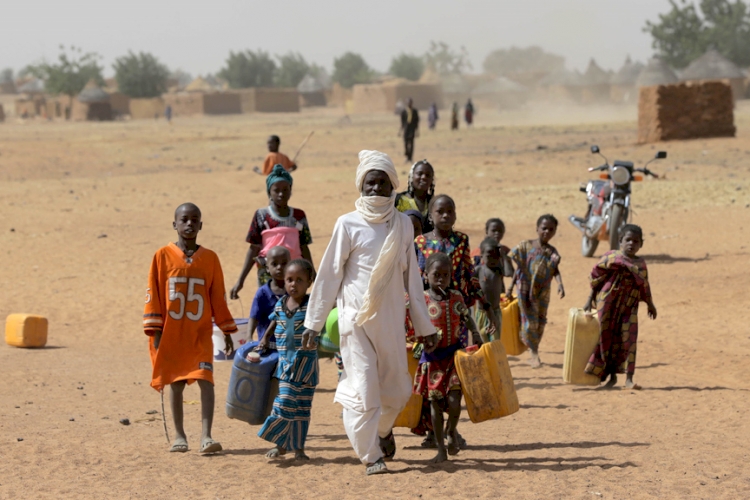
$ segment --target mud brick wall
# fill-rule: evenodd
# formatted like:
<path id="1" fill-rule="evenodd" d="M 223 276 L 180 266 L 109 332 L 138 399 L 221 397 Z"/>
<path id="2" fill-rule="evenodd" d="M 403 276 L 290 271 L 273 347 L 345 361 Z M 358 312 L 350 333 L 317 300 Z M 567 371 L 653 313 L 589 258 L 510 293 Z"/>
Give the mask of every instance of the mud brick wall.
<path id="1" fill-rule="evenodd" d="M 736 132 L 733 113 L 734 103 L 731 86 L 721 82 L 702 82 L 704 83 L 679 84 L 644 87 L 640 88 L 638 112 L 638 143 L 713 137 L 734 137 Z"/>

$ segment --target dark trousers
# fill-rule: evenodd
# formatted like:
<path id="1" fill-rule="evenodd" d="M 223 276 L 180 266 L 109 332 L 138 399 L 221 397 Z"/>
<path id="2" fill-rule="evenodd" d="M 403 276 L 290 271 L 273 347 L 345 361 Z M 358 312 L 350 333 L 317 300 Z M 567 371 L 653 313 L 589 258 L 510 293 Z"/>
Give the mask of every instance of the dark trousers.
<path id="1" fill-rule="evenodd" d="M 408 136 L 404 136 L 405 155 L 408 161 L 412 161 L 414 145 L 414 136 Z"/>

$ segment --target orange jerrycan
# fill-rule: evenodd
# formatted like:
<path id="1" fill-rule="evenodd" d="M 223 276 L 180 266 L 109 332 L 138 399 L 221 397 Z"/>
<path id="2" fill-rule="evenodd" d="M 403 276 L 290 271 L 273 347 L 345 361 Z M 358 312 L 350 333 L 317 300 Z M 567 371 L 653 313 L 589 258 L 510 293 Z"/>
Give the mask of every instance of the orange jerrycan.
<path id="1" fill-rule="evenodd" d="M 595 386 L 600 384 L 599 377 L 583 372 L 587 363 L 599 342 L 600 328 L 597 315 L 586 313 L 583 309 L 571 308 L 569 314 L 563 366 L 563 380 L 570 384 Z"/>
<path id="2" fill-rule="evenodd" d="M 11 314 L 6 318 L 5 336 L 5 340 L 8 345 L 19 347 L 44 347 L 47 341 L 48 321 L 45 317 L 29 314 Z"/>
<path id="3" fill-rule="evenodd" d="M 457 351 L 454 359 L 469 416 L 472 422 L 477 423 L 510 415 L 518 411 L 519 404 L 505 350 L 501 341 L 497 340 L 485 344 L 478 348 L 473 346 Z"/>
<path id="4" fill-rule="evenodd" d="M 419 423 L 422 405 L 422 396 L 418 394 L 412 394 L 406 406 L 398 416 L 394 423 L 394 427 L 416 428 Z M 419 365 L 419 360 L 413 357 L 412 345 L 406 346 L 407 354 L 407 360 L 409 372 L 411 376 L 412 384 Z"/>
<path id="5" fill-rule="evenodd" d="M 503 295 L 501 302 L 502 323 L 500 339 L 506 351 L 507 355 L 516 356 L 522 354 L 528 347 L 520 340 L 520 315 L 517 297 L 510 301 Z"/>

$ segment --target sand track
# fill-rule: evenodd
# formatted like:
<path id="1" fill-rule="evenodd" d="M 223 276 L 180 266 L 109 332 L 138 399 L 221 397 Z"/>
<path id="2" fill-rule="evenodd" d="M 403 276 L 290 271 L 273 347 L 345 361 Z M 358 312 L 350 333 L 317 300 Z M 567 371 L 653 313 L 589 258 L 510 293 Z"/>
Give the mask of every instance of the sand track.
<path id="1" fill-rule="evenodd" d="M 437 168 L 438 191 L 453 195 L 458 205 L 458 226 L 478 244 L 486 217 L 501 215 L 508 227 L 505 243 L 511 245 L 532 236 L 536 216 L 552 211 L 562 222 L 554 243 L 563 255 L 562 270 L 568 297 L 552 300 L 549 325 L 540 351 L 546 367 L 531 371 L 523 359 L 510 358 L 522 411 L 505 419 L 474 425 L 463 415 L 461 430 L 471 446 L 443 467 L 430 467 L 417 437 L 397 432 L 399 450 L 390 475 L 367 479 L 345 436 L 333 397 L 336 367 L 322 361 L 322 382 L 316 394 L 308 449 L 313 461 L 301 467 L 288 460 L 269 465 L 262 456 L 268 446 L 254 435 L 257 429 L 224 417 L 223 400 L 231 366 L 219 363 L 216 370 L 217 407 L 214 436 L 228 449 L 221 457 L 198 457 L 199 405 L 185 405 L 186 425 L 192 452 L 178 456 L 167 453 L 161 421 L 145 413 L 159 408 L 159 395 L 149 387 L 150 365 L 139 321 L 148 266 L 155 249 L 173 239 L 171 216 L 175 205 L 190 199 L 203 209 L 205 225 L 199 241 L 220 255 L 229 287 L 234 282 L 246 250 L 244 238 L 254 209 L 265 204 L 263 179 L 249 171 L 262 160 L 265 135 L 281 134 L 283 149 L 291 154 L 310 129 L 317 131 L 301 158 L 291 204 L 307 211 L 315 240 L 311 253 L 319 261 L 336 218 L 354 206 L 353 173 L 359 148 L 376 148 L 389 152 L 402 165 L 396 120 L 391 115 L 358 117 L 346 125 L 334 111 L 282 115 L 176 120 L 173 126 L 151 121 L 106 124 L 12 123 L 0 124 L 0 247 L 5 255 L 0 313 L 35 312 L 50 319 L 49 348 L 28 351 L 0 345 L 0 361 L 6 372 L 0 385 L 0 498 L 240 498 L 249 496 L 288 498 L 413 498 L 430 495 L 439 498 L 739 498 L 750 497 L 748 404 L 750 385 L 743 372 L 750 350 L 750 329 L 747 325 L 750 235 L 750 107 L 739 106 L 737 138 L 636 146 L 633 121 L 597 124 L 589 117 L 583 125 L 522 125 L 534 120 L 513 115 L 479 115 L 480 128 L 454 134 L 442 129 L 417 139 L 416 156 L 429 158 Z M 587 292 L 587 274 L 594 261 L 579 256 L 580 236 L 564 219 L 584 209 L 584 197 L 576 187 L 589 176 L 585 169 L 598 164 L 587 148 L 596 141 L 608 157 L 643 161 L 659 149 L 668 149 L 670 158 L 652 168 L 668 177 L 634 185 L 635 221 L 644 227 L 647 242 L 642 252 L 648 262 L 659 319 L 652 323 L 642 310 L 636 380 L 646 388 L 642 392 L 594 390 L 563 385 L 560 373 L 568 308 L 583 305 Z M 242 294 L 244 308 L 249 310 L 255 273 Z M 197 386 L 186 390 L 187 400 L 198 400 Z M 126 427 L 117 422 L 126 416 L 134 423 Z"/>

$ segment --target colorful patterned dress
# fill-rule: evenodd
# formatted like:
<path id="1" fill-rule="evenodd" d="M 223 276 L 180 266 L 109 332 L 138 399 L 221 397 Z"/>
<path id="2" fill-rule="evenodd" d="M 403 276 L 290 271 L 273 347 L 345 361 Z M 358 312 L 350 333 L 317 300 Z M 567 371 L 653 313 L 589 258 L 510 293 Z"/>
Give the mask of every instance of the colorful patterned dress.
<path id="1" fill-rule="evenodd" d="M 292 259 L 299 258 L 301 254 L 301 247 L 312 244 L 311 232 L 304 211 L 289 206 L 289 216 L 283 217 L 277 214 L 273 207 L 269 206 L 256 210 L 245 242 L 263 247 L 263 233 L 270 230 L 277 231 L 281 228 L 292 228 L 299 232 L 299 242 L 295 241 L 284 245 L 289 249 Z M 262 287 L 272 279 L 265 262 L 266 248 L 261 248 L 261 252 L 255 260 L 258 267 L 258 288 Z"/>
<path id="2" fill-rule="evenodd" d="M 461 336 L 462 331 L 465 327 L 469 312 L 460 293 L 454 290 L 449 290 L 447 299 L 437 301 L 431 297 L 428 290 L 424 293 L 429 315 L 438 335 L 438 347 L 431 353 L 423 352 L 420 361 L 420 365 L 414 379 L 413 393 L 422 395 L 425 400 L 435 401 L 440 400 L 445 401 L 450 390 L 460 389 L 460 383 L 454 362 L 454 353 L 463 347 Z"/>
<path id="3" fill-rule="evenodd" d="M 446 239 L 437 240 L 425 234 L 418 236 L 415 240 L 418 264 L 424 277 L 424 272 L 427 259 L 431 255 L 437 252 L 445 253 L 451 258 L 453 275 L 450 288 L 459 292 L 463 295 L 466 306 L 470 307 L 476 302 L 484 303 L 484 297 L 478 280 L 474 275 L 474 269 L 468 235 L 453 230 Z"/>
<path id="4" fill-rule="evenodd" d="M 584 372 L 599 376 L 603 380 L 610 374 L 621 373 L 634 374 L 635 365 L 638 329 L 638 309 L 640 301 L 650 302 L 651 295 L 646 264 L 641 257 L 630 258 L 620 251 L 611 251 L 604 254 L 591 273 L 590 280 L 592 288 L 600 288 L 597 297 L 597 307 L 601 330 L 599 344 L 592 354 Z"/>
<path id="5" fill-rule="evenodd" d="M 533 350 L 537 350 L 542 337 L 547 320 L 547 314 L 550 298 L 550 287 L 552 280 L 558 273 L 558 268 L 561 258 L 556 249 L 550 245 L 542 246 L 535 246 L 536 240 L 528 240 L 522 242 L 511 251 L 510 255 L 516 266 L 514 280 L 517 284 L 518 302 L 521 320 L 521 339 L 525 345 Z"/>
<path id="6" fill-rule="evenodd" d="M 278 301 L 270 319 L 276 321 L 275 336 L 279 359 L 275 375 L 279 380 L 279 392 L 274 401 L 272 411 L 257 435 L 287 450 L 298 450 L 304 448 L 310 421 L 310 414 L 314 392 L 319 379 L 319 370 L 317 350 L 302 350 L 302 335 L 305 330 L 304 323 L 309 296 L 306 297 L 302 305 L 294 312 L 288 310 L 286 304 L 287 296 Z"/>

